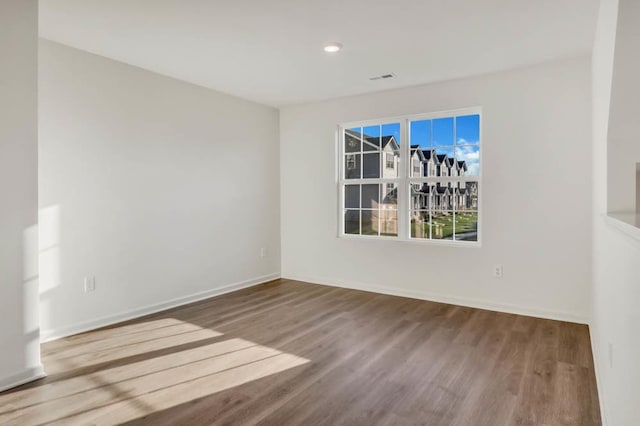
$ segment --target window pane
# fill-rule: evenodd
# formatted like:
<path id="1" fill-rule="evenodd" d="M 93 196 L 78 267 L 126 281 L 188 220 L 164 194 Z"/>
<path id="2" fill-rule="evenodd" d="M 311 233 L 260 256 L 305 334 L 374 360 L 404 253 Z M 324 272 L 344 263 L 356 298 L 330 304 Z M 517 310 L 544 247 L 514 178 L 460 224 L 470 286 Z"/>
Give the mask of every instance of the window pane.
<path id="1" fill-rule="evenodd" d="M 409 175 L 413 177 L 434 176 L 435 170 L 435 156 L 431 149 L 431 130 L 432 120 L 410 121 L 410 154 Z"/>
<path id="2" fill-rule="evenodd" d="M 421 148 L 417 146 L 412 146 L 410 150 L 410 158 L 409 162 L 410 176 L 413 177 L 423 177 L 424 175 L 425 157 Z"/>
<path id="3" fill-rule="evenodd" d="M 470 211 L 466 211 L 462 212 L 456 212 L 455 217 L 455 240 L 472 241 L 477 241 L 478 233 L 477 234 L 478 217 L 478 213 Z"/>
<path id="4" fill-rule="evenodd" d="M 361 154 L 345 154 L 345 179 L 361 179 Z"/>
<path id="5" fill-rule="evenodd" d="M 410 122 L 410 141 L 412 146 L 417 145 L 424 149 L 429 149 L 431 145 L 431 126 L 432 120 L 422 120 L 420 121 L 414 121 Z"/>
<path id="6" fill-rule="evenodd" d="M 400 123 L 393 123 L 389 124 L 382 125 L 381 135 L 382 137 L 383 145 L 387 143 L 393 138 L 393 142 L 399 146 L 401 142 L 400 139 Z"/>
<path id="7" fill-rule="evenodd" d="M 345 215 L 344 219 L 345 221 L 344 226 L 344 230 L 345 234 L 360 234 L 360 210 L 345 210 Z"/>
<path id="8" fill-rule="evenodd" d="M 428 210 L 432 203 L 432 193 L 434 192 L 435 184 L 421 183 L 411 183 L 410 186 L 410 192 L 411 196 L 410 201 L 410 208 L 413 210 Z"/>
<path id="9" fill-rule="evenodd" d="M 430 239 L 431 226 L 430 215 L 428 211 L 413 211 L 411 217 L 411 238 Z"/>
<path id="10" fill-rule="evenodd" d="M 397 210 L 387 209 L 381 209 L 378 214 L 380 218 L 379 221 L 380 231 L 380 235 L 389 236 L 397 236 L 398 230 L 397 214 Z"/>
<path id="11" fill-rule="evenodd" d="M 454 164 L 455 152 L 453 147 L 437 147 L 432 151 L 433 161 L 430 167 L 432 168 L 431 173 L 431 177 L 450 177 L 451 168 Z"/>
<path id="12" fill-rule="evenodd" d="M 363 154 L 363 178 L 380 178 L 380 153 L 369 153 L 367 154 Z"/>
<path id="13" fill-rule="evenodd" d="M 456 209 L 461 211 L 470 210 L 478 210 L 478 182 L 474 181 L 470 181 L 468 182 L 459 182 L 458 187 L 456 191 L 457 197 Z"/>
<path id="14" fill-rule="evenodd" d="M 479 143 L 480 137 L 480 119 L 479 115 L 468 115 L 466 116 L 460 116 L 456 118 L 456 144 L 475 144 Z"/>
<path id="15" fill-rule="evenodd" d="M 455 151 L 457 161 L 463 176 L 479 176 L 480 160 L 480 153 L 478 145 L 466 145 L 464 146 L 456 146 Z"/>
<path id="16" fill-rule="evenodd" d="M 346 153 L 361 152 L 361 128 L 353 128 L 345 130 L 345 144 L 344 149 Z"/>
<path id="17" fill-rule="evenodd" d="M 361 215 L 362 231 L 362 235 L 378 235 L 379 224 L 378 219 L 378 210 L 362 210 Z"/>
<path id="18" fill-rule="evenodd" d="M 445 118 L 433 119 L 432 130 L 432 146 L 454 146 L 454 121 L 453 117 L 449 117 Z"/>
<path id="19" fill-rule="evenodd" d="M 432 187 L 432 198 L 431 196 L 432 208 L 435 210 L 444 211 L 453 209 L 453 196 L 452 198 L 453 190 L 453 182 L 443 182 L 445 181 L 436 183 L 434 187 Z"/>
<path id="20" fill-rule="evenodd" d="M 360 207 L 360 185 L 345 185 L 344 196 L 345 200 L 344 201 L 344 207 L 347 208 L 356 208 L 356 209 Z"/>
<path id="21" fill-rule="evenodd" d="M 393 123 L 391 124 L 386 124 L 381 126 L 381 149 L 383 153 L 382 162 L 382 169 L 381 178 L 395 178 L 399 177 L 400 147 L 400 123 Z"/>
<path id="22" fill-rule="evenodd" d="M 393 183 L 387 183 L 381 186 L 381 209 L 391 209 L 389 210 L 397 209 L 398 200 L 398 196 L 397 185 Z"/>
<path id="23" fill-rule="evenodd" d="M 379 205 L 379 191 L 380 185 L 376 184 L 366 184 L 362 186 L 362 196 L 361 207 L 365 209 L 377 209 Z"/>
<path id="24" fill-rule="evenodd" d="M 380 151 L 380 145 L 381 127 L 378 125 L 374 126 L 363 127 L 363 151 Z"/>
<path id="25" fill-rule="evenodd" d="M 453 211 L 432 211 L 431 218 L 432 216 L 432 239 L 453 239 L 453 229 L 454 225 L 453 218 Z"/>

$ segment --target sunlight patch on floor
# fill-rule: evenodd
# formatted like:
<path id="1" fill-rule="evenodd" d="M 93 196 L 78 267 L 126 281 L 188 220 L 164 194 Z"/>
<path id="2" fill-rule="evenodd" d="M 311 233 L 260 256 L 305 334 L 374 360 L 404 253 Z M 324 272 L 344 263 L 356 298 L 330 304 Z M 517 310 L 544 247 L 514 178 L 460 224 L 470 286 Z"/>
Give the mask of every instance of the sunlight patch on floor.
<path id="1" fill-rule="evenodd" d="M 84 368 L 103 363 L 112 362 L 118 359 L 147 354 L 151 352 L 164 350 L 175 346 L 189 344 L 204 340 L 222 336 L 222 334 L 213 330 L 205 329 L 201 329 L 196 331 L 184 333 L 173 336 L 169 336 L 147 341 L 142 341 L 139 343 L 134 343 L 121 347 L 110 348 L 94 353 L 87 353 L 69 358 L 47 360 L 45 366 L 47 373 L 51 375 L 67 371 L 75 366 L 81 366 Z"/>
<path id="2" fill-rule="evenodd" d="M 45 366 L 50 375 L 52 371 L 62 375 L 59 380 L 0 396 L 0 424 L 38 424 L 56 422 L 63 424 L 115 424 L 134 419 L 305 364 L 308 360 L 239 338 L 210 342 L 210 338 L 221 337 L 222 333 L 177 320 L 160 320 L 122 327 L 126 332 L 122 334 L 117 333 L 118 328 L 107 329 L 112 338 L 75 344 L 67 348 L 62 344 L 58 350 L 52 349 Z M 105 365 L 106 369 L 100 369 L 102 363 L 112 363 Z"/>
<path id="3" fill-rule="evenodd" d="M 136 398 L 123 401 L 93 410 L 89 412 L 57 421 L 50 424 L 68 424 L 74 422 L 89 422 L 95 425 L 111 425 L 118 424 L 182 404 L 256 380 L 306 364 L 309 360 L 289 354 L 281 353 L 281 354 L 222 371 L 218 373 L 142 395 Z"/>
<path id="4" fill-rule="evenodd" d="M 198 361 L 205 360 L 225 354 L 229 354 L 255 346 L 252 342 L 241 339 L 229 339 L 223 341 L 173 353 L 91 373 L 77 376 L 36 387 L 14 392 L 0 398 L 0 416 L 12 411 L 53 401 L 58 401 L 62 398 L 72 395 L 90 391 L 106 384 L 115 384 L 143 376 L 167 370 Z"/>
<path id="5" fill-rule="evenodd" d="M 58 350 L 51 351 L 48 355 L 55 355 L 56 359 L 75 357 L 85 354 L 98 355 L 103 351 L 132 344 L 137 344 L 161 338 L 179 335 L 180 334 L 203 330 L 203 328 L 193 324 L 187 323 L 179 322 L 176 324 L 148 330 L 142 334 L 132 333 L 119 335 L 106 339 L 102 339 L 73 346 L 67 347 L 66 346 Z"/>

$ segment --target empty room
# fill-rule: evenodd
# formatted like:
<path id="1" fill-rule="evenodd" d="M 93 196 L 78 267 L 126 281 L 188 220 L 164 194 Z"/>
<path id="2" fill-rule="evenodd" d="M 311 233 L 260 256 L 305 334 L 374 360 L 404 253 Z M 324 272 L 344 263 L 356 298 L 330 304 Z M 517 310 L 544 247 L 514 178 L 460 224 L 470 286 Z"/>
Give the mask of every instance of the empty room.
<path id="1" fill-rule="evenodd" d="M 640 82 L 640 2 L 636 0 L 127 0 L 0 0 L 0 425 L 417 425 L 440 426 L 577 425 L 640 426 Z"/>

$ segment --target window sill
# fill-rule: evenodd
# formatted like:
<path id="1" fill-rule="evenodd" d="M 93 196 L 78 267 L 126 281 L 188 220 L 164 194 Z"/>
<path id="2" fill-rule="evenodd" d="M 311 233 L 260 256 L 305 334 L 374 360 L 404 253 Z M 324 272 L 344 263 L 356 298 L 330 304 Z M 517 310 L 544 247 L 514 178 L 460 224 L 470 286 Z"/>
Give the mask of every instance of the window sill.
<path id="1" fill-rule="evenodd" d="M 635 239 L 640 240 L 640 214 L 633 213 L 629 212 L 625 213 L 621 212 L 610 212 L 603 215 L 604 221 L 613 227 Z"/>
<path id="2" fill-rule="evenodd" d="M 427 246 L 442 246 L 462 248 L 481 248 L 481 243 L 474 241 L 461 241 L 443 240 L 421 239 L 415 239 L 413 238 L 409 239 L 387 236 L 377 236 L 357 235 L 343 234 L 336 237 L 344 240 L 388 242 L 404 243 Z"/>

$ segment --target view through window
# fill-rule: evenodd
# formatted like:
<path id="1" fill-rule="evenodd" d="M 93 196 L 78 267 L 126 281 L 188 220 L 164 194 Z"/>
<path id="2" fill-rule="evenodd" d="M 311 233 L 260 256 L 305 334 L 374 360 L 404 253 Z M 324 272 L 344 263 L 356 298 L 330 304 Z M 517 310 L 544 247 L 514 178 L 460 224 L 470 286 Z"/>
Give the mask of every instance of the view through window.
<path id="1" fill-rule="evenodd" d="M 480 152 L 480 111 L 476 108 L 443 113 L 412 116 L 376 123 L 352 124 L 341 127 L 340 190 L 341 234 L 413 240 L 439 240 L 464 243 L 475 243 L 479 242 Z"/>

